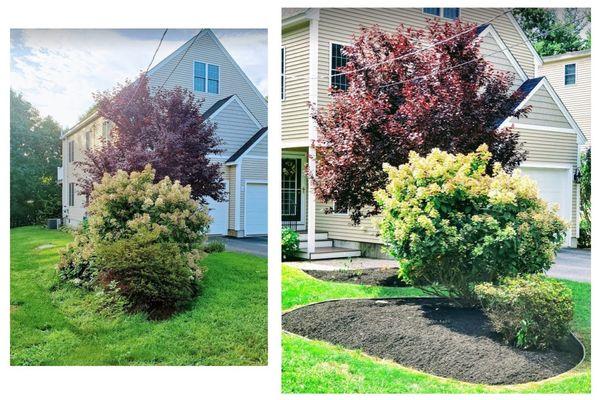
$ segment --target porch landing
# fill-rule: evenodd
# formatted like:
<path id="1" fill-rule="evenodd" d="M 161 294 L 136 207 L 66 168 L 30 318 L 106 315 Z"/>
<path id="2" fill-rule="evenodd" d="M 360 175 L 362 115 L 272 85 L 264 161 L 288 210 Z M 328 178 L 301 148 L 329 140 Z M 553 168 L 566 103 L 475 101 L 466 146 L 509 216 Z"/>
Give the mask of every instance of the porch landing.
<path id="1" fill-rule="evenodd" d="M 315 251 L 310 253 L 307 250 L 307 232 L 299 232 L 299 241 L 300 239 L 298 257 L 307 260 L 336 259 L 342 259 L 356 257 L 360 257 L 362 251 L 348 248 L 335 246 L 334 240 L 329 240 L 327 232 L 316 232 L 315 237 Z"/>

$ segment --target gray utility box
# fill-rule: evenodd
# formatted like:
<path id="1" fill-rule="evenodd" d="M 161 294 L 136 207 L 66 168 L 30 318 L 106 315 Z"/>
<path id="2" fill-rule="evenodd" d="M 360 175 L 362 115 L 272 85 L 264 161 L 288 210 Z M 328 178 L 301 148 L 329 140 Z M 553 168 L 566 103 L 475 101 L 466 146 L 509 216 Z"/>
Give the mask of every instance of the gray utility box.
<path id="1" fill-rule="evenodd" d="M 59 229 L 62 224 L 62 220 L 59 218 L 52 218 L 47 220 L 47 228 L 50 229 Z"/>

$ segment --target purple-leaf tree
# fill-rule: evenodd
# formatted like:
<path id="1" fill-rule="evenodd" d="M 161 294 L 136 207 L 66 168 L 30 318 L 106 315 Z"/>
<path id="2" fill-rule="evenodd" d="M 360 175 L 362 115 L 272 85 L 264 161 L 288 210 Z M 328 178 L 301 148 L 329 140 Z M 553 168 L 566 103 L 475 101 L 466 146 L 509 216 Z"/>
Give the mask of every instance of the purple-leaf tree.
<path id="1" fill-rule="evenodd" d="M 474 25 L 460 23 L 441 23 L 434 20 L 424 31 L 399 27 L 393 32 L 384 32 L 376 26 L 363 29 L 352 45 L 344 49 L 348 62 L 342 71 L 346 73 L 349 84 L 347 90 L 331 90 L 332 99 L 329 104 L 314 111 L 314 118 L 318 126 L 318 138 L 314 143 L 316 154 L 316 169 L 313 178 L 317 198 L 325 202 L 334 202 L 337 209 L 347 209 L 354 223 L 359 223 L 362 218 L 379 212 L 372 193 L 386 185 L 387 176 L 382 169 L 383 162 L 398 166 L 406 162 L 410 150 L 426 156 L 434 147 L 453 153 L 470 153 L 486 142 L 493 156 L 491 163 L 501 162 L 506 170 L 512 170 L 525 159 L 526 153 L 519 145 L 519 134 L 509 128 L 499 128 L 499 123 L 510 116 L 519 117 L 528 114 L 529 108 L 514 110 L 523 94 L 510 91 L 514 76 L 496 70 L 483 58 Z M 417 52 L 424 44 L 437 43 L 434 47 Z M 457 35 L 455 39 L 441 42 Z"/>
<path id="2" fill-rule="evenodd" d="M 80 169 L 80 184 L 81 193 L 88 196 L 93 189 L 93 184 L 100 181 L 104 173 L 114 174 L 118 169 L 129 172 L 142 170 L 149 163 L 156 171 L 156 180 L 160 180 L 167 176 L 191 187 L 193 198 L 200 199 L 209 196 L 218 201 L 224 200 L 225 196 L 223 179 L 221 175 L 219 164 L 208 157 L 221 153 L 220 140 L 215 133 L 215 125 L 203 119 L 201 111 L 202 100 L 196 99 L 191 91 L 178 87 L 171 90 L 162 90 L 152 93 L 148 85 L 147 78 L 143 73 L 136 82 L 128 82 L 111 90 L 95 94 L 99 115 L 113 123 L 109 140 L 102 139 L 103 144 L 87 150 L 85 160 L 77 162 Z"/>

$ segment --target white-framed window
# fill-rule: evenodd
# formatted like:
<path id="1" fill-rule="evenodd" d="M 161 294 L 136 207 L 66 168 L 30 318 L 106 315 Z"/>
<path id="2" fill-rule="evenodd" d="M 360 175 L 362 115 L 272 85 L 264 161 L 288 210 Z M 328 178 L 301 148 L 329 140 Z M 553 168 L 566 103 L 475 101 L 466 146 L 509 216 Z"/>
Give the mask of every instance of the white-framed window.
<path id="1" fill-rule="evenodd" d="M 285 100 L 285 65 L 285 49 L 283 46 L 281 49 L 281 100 Z"/>
<path id="2" fill-rule="evenodd" d="M 215 94 L 219 94 L 220 80 L 220 66 L 199 61 L 195 61 L 193 68 L 193 85 L 194 91 Z"/>
<path id="3" fill-rule="evenodd" d="M 75 184 L 73 183 L 69 183 L 68 190 L 68 203 L 70 207 L 74 206 L 75 188 Z"/>
<path id="4" fill-rule="evenodd" d="M 109 141 L 110 139 L 111 124 L 110 121 L 104 121 L 102 124 L 102 137 L 105 139 L 103 140 Z"/>
<path id="5" fill-rule="evenodd" d="M 334 89 L 345 90 L 348 88 L 348 80 L 347 76 L 339 71 L 339 68 L 346 66 L 348 58 L 343 51 L 344 45 L 337 43 L 330 43 L 330 84 Z"/>
<path id="6" fill-rule="evenodd" d="M 74 156 L 74 140 L 70 140 L 68 143 L 68 160 L 69 162 L 73 162 L 75 157 Z"/>
<path id="7" fill-rule="evenodd" d="M 460 8 L 423 8 L 423 13 L 426 14 L 453 20 L 460 18 Z"/>
<path id="8" fill-rule="evenodd" d="M 334 201 L 332 205 L 332 208 L 333 214 L 338 215 L 348 215 L 348 209 L 346 208 L 342 208 L 337 206 L 336 202 Z"/>
<path id="9" fill-rule="evenodd" d="M 564 84 L 567 85 L 574 85 L 576 82 L 576 63 L 571 63 L 573 64 L 566 64 L 564 67 Z"/>
<path id="10" fill-rule="evenodd" d="M 91 130 L 87 130 L 85 133 L 85 146 L 86 150 L 89 150 L 91 146 Z"/>

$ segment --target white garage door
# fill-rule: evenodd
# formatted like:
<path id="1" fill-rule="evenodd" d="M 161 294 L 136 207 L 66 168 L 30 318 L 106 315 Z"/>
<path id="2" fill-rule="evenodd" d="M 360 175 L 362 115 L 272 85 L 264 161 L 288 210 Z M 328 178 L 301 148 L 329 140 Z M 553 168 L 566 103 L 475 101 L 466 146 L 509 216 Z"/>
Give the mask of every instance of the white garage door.
<path id="1" fill-rule="evenodd" d="M 572 212 L 572 178 L 568 169 L 560 168 L 540 168 L 522 167 L 521 170 L 523 174 L 528 176 L 537 182 L 540 196 L 547 202 L 551 204 L 556 204 L 559 206 L 558 215 L 568 223 L 570 223 Z M 570 245 L 571 236 L 569 231 L 565 245 Z"/>
<path id="2" fill-rule="evenodd" d="M 209 229 L 208 234 L 213 235 L 226 235 L 228 228 L 228 210 L 229 204 L 228 200 L 221 202 L 217 202 L 210 198 L 206 201 L 208 202 L 209 214 L 213 220 L 211 224 Z M 226 186 L 225 190 L 228 191 L 228 185 L 226 181 Z"/>
<path id="3" fill-rule="evenodd" d="M 267 234 L 267 220 L 268 200 L 267 195 L 268 191 L 267 183 L 259 182 L 247 182 L 245 194 L 245 234 L 249 235 L 260 234 Z"/>

